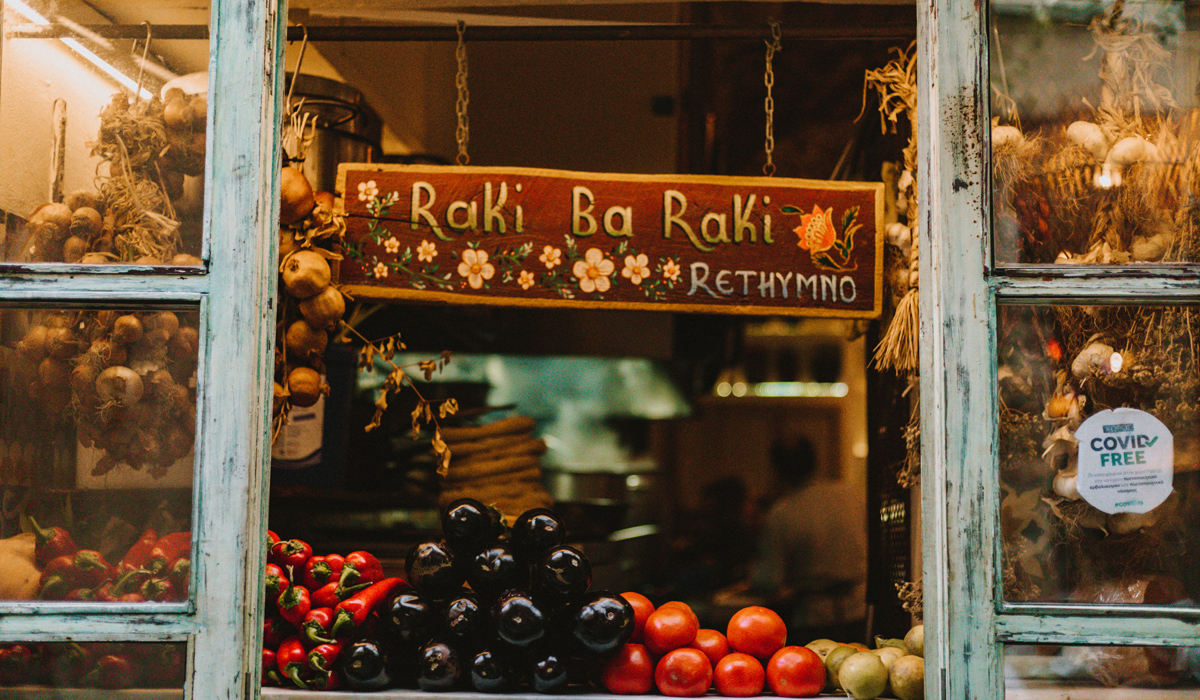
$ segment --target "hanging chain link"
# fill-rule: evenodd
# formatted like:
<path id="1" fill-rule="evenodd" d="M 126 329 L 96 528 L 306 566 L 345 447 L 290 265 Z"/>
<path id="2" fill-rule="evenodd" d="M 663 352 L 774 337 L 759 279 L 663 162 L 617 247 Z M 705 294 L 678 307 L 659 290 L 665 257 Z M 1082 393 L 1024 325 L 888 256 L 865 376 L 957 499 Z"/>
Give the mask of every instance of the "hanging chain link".
<path id="1" fill-rule="evenodd" d="M 766 159 L 763 168 L 763 173 L 769 177 L 774 175 L 776 169 L 773 162 L 774 140 L 773 127 L 774 109 L 773 88 L 775 80 L 773 68 L 774 54 L 782 50 L 781 41 L 781 24 L 776 20 L 770 20 L 772 40 L 766 43 L 766 67 L 764 81 L 767 90 L 765 101 L 765 151 Z"/>
<path id="2" fill-rule="evenodd" d="M 458 150 L 457 163 L 462 166 L 469 165 L 469 156 L 467 150 L 469 138 L 468 108 L 469 96 L 467 84 L 468 73 L 466 47 L 464 38 L 465 28 L 465 23 L 460 20 L 457 25 L 457 45 L 456 49 L 457 69 L 456 79 L 457 95 L 456 109 L 457 119 L 456 138 Z"/>

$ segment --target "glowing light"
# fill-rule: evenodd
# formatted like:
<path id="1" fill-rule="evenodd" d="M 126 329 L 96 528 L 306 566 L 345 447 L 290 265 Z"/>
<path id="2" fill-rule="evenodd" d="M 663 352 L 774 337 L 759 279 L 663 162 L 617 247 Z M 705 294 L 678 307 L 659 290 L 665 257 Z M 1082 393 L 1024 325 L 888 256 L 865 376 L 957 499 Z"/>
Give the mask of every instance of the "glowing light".
<path id="1" fill-rule="evenodd" d="M 1121 371 L 1123 364 L 1123 356 L 1118 352 L 1113 352 L 1110 356 L 1108 361 L 1109 367 L 1112 373 L 1117 373 Z"/>
<path id="2" fill-rule="evenodd" d="M 121 85 L 134 92 L 144 99 L 150 99 L 154 94 L 143 88 L 139 88 L 137 83 L 73 38 L 63 38 L 59 40 L 81 57 L 98 68 Z M 11 8 L 32 23 L 44 26 L 51 24 L 50 20 L 21 0 L 7 0 L 4 5 Z"/>
<path id="3" fill-rule="evenodd" d="M 728 382 L 722 382 L 716 385 L 715 392 L 719 397 L 728 397 L 732 392 L 732 385 Z"/>
<path id="4" fill-rule="evenodd" d="M 747 385 L 742 382 L 733 383 L 732 390 L 733 395 L 739 397 L 744 396 L 747 392 Z"/>

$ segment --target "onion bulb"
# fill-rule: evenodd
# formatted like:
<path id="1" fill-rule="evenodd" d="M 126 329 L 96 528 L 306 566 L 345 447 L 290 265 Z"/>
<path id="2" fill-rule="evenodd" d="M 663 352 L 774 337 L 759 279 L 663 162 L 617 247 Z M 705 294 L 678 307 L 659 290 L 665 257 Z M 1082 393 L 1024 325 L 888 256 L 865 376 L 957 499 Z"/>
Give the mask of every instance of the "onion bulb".
<path id="1" fill-rule="evenodd" d="M 318 294 L 303 300 L 299 304 L 300 311 L 304 318 L 312 327 L 320 329 L 331 329 L 336 327 L 345 312 L 345 302 L 343 294 L 335 287 L 331 285 Z"/>
<path id="2" fill-rule="evenodd" d="M 74 212 L 82 208 L 88 208 L 99 211 L 100 205 L 99 197 L 94 193 L 87 190 L 80 189 L 72 192 L 65 197 L 64 204 Z"/>
<path id="3" fill-rule="evenodd" d="M 305 299 L 322 292 L 329 284 L 331 280 L 331 271 L 329 263 L 322 255 L 310 250 L 301 250 L 290 256 L 284 264 L 282 274 L 284 284 L 289 294 L 298 299 Z"/>
<path id="4" fill-rule="evenodd" d="M 319 360 L 324 354 L 328 340 L 328 335 L 325 330 L 314 328 L 306 320 L 297 320 L 288 327 L 285 340 L 289 356 L 302 361 L 308 361 Z"/>
<path id="5" fill-rule="evenodd" d="M 312 406 L 324 395 L 328 394 L 329 386 L 323 382 L 321 377 L 315 370 L 305 367 L 297 367 L 290 372 L 288 378 L 288 390 L 291 404 L 300 407 Z"/>
<path id="6" fill-rule="evenodd" d="M 39 362 L 44 358 L 47 353 L 47 339 L 49 330 L 46 326 L 40 325 L 35 325 L 30 328 L 23 340 L 18 342 L 17 347 L 19 352 L 32 362 Z"/>
<path id="7" fill-rule="evenodd" d="M 139 401 L 143 396 L 145 387 L 141 377 L 130 368 L 122 366 L 113 366 L 104 370 L 96 379 L 96 391 L 104 402 L 116 401 L 126 406 L 131 406 Z"/>
<path id="8" fill-rule="evenodd" d="M 38 376 L 42 383 L 47 389 L 59 391 L 69 388 L 71 372 L 70 368 L 64 361 L 47 356 L 38 366 Z"/>
<path id="9" fill-rule="evenodd" d="M 1119 535 L 1132 533 L 1156 525 L 1159 519 L 1153 510 L 1146 513 L 1117 513 L 1108 515 L 1107 529 L 1110 533 Z"/>
<path id="10" fill-rule="evenodd" d="M 66 263 L 80 263 L 86 253 L 88 244 L 84 239 L 72 234 L 64 241 L 62 251 L 62 260 Z"/>
<path id="11" fill-rule="evenodd" d="M 192 107 L 185 98 L 178 98 L 167 102 L 163 111 L 163 120 L 166 127 L 173 130 L 180 131 L 191 130 L 194 120 L 194 113 Z"/>
<path id="12" fill-rule="evenodd" d="M 193 116 L 193 129 L 201 132 L 205 130 L 207 122 L 207 98 L 203 95 L 197 95 L 192 98 L 191 105 Z"/>
<path id="13" fill-rule="evenodd" d="M 125 346 L 106 339 L 98 339 L 92 343 L 88 351 L 89 361 L 97 366 L 104 367 L 110 365 L 124 365 L 127 359 L 127 351 Z"/>
<path id="14" fill-rule="evenodd" d="M 174 313 L 167 311 L 163 311 L 151 315 L 147 317 L 144 324 L 144 328 L 149 331 L 163 331 L 166 337 L 162 340 L 168 339 L 179 331 L 180 325 L 178 318 Z"/>
<path id="15" fill-rule="evenodd" d="M 314 195 L 315 206 L 321 207 L 330 211 L 334 210 L 336 201 L 335 195 L 333 193 L 326 191 L 316 191 Z"/>
<path id="16" fill-rule="evenodd" d="M 172 266 L 199 266 L 203 265 L 203 261 L 199 257 L 182 253 L 174 256 L 170 261 Z"/>
<path id="17" fill-rule="evenodd" d="M 46 348 L 48 354 L 59 359 L 68 359 L 76 354 L 79 349 L 79 339 L 70 327 L 53 327 L 48 330 L 46 338 L 47 342 Z"/>
<path id="18" fill-rule="evenodd" d="M 306 176 L 299 170 L 290 166 L 281 169 L 280 184 L 281 197 L 280 214 L 280 225 L 285 226 L 290 226 L 298 223 L 310 215 L 315 205 L 314 193 Z"/>
<path id="19" fill-rule="evenodd" d="M 88 397 L 95 393 L 95 382 L 98 372 L 96 366 L 89 362 L 81 362 L 72 369 L 70 381 L 71 386 L 75 393 L 81 397 Z"/>
<path id="20" fill-rule="evenodd" d="M 103 218 L 96 209 L 89 207 L 80 207 L 73 212 L 69 228 L 72 234 L 79 236 L 85 239 L 89 239 L 101 233 L 103 226 Z"/>
<path id="21" fill-rule="evenodd" d="M 92 265 L 99 264 L 106 264 L 113 260 L 113 256 L 111 254 L 104 252 L 90 252 L 84 254 L 80 260 L 80 264 Z"/>
<path id="22" fill-rule="evenodd" d="M 38 209 L 30 219 L 30 224 L 39 223 L 44 223 L 51 224 L 61 232 L 66 232 L 70 226 L 73 214 L 72 210 L 64 204 L 60 203 L 49 203 Z"/>
<path id="23" fill-rule="evenodd" d="M 286 390 L 284 388 L 279 382 L 273 382 L 273 394 L 272 415 L 278 417 L 287 398 Z"/>
<path id="24" fill-rule="evenodd" d="M 1063 498 L 1070 500 L 1078 500 L 1080 497 L 1077 486 L 1077 471 L 1072 470 L 1068 472 L 1060 472 L 1056 474 L 1053 484 L 1053 489 L 1056 494 Z"/>
<path id="25" fill-rule="evenodd" d="M 114 322 L 112 333 L 112 338 L 115 343 L 131 343 L 139 341 L 143 335 L 143 324 L 136 316 L 129 314 L 117 318 Z"/>

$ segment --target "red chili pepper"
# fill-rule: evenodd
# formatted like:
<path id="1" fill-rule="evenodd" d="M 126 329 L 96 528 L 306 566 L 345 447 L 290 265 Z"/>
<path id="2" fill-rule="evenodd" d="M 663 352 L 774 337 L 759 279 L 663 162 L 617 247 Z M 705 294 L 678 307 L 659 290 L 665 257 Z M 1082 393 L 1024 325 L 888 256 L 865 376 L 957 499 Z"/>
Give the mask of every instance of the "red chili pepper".
<path id="1" fill-rule="evenodd" d="M 302 677 L 307 671 L 307 653 L 297 635 L 283 641 L 276 653 L 277 669 L 281 675 L 289 679 L 299 688 L 307 689 L 308 685 Z"/>
<path id="2" fill-rule="evenodd" d="M 92 650 L 74 642 L 70 642 L 65 644 L 49 663 L 49 683 L 50 687 L 67 688 L 78 687 L 83 676 L 91 664 Z"/>
<path id="3" fill-rule="evenodd" d="M 171 563 L 182 557 L 190 555 L 191 541 L 191 533 L 186 531 L 173 533 L 163 536 L 155 543 L 143 568 L 155 574 L 159 573 Z"/>
<path id="4" fill-rule="evenodd" d="M 129 549 L 118 565 L 120 572 L 124 573 L 143 567 L 149 559 L 152 551 L 159 538 L 155 530 L 148 528 L 133 546 Z"/>
<path id="5" fill-rule="evenodd" d="M 277 603 L 281 617 L 290 623 L 297 626 L 301 625 L 311 608 L 311 601 L 308 589 L 302 586 L 292 586 L 286 590 L 279 596 Z"/>
<path id="6" fill-rule="evenodd" d="M 55 558 L 46 564 L 41 574 L 39 586 L 43 588 L 51 577 L 58 577 L 69 580 L 73 580 L 75 576 L 74 555 L 63 555 Z"/>
<path id="7" fill-rule="evenodd" d="M 303 571 L 304 564 L 312 556 L 313 550 L 309 544 L 301 540 L 293 539 L 277 542 L 270 547 L 269 561 L 277 564 L 282 567 L 291 567 L 292 577 L 297 578 L 297 574 Z"/>
<path id="8" fill-rule="evenodd" d="M 83 588 L 76 588 L 66 594 L 66 596 L 62 599 L 69 601 L 85 601 L 93 599 L 93 589 Z"/>
<path id="9" fill-rule="evenodd" d="M 152 578 L 143 583 L 139 591 L 141 595 L 146 601 L 159 602 L 165 602 L 173 600 L 176 594 L 176 589 L 173 583 L 168 579 L 156 578 Z"/>
<path id="10" fill-rule="evenodd" d="M 102 555 L 94 550 L 78 550 L 75 555 L 73 561 L 74 568 L 78 580 L 86 585 L 94 587 L 100 585 L 105 581 L 115 578 L 115 569 L 105 561 Z"/>
<path id="11" fill-rule="evenodd" d="M 27 684 L 31 679 L 33 663 L 33 654 L 29 647 L 23 644 L 0 645 L 0 686 L 11 686 Z"/>
<path id="12" fill-rule="evenodd" d="M 272 530 L 268 529 L 267 531 L 268 547 L 280 541 L 282 539 Z"/>
<path id="13" fill-rule="evenodd" d="M 278 599 L 281 594 L 289 588 L 290 583 L 284 571 L 279 565 L 272 563 L 267 563 L 265 570 L 265 599 L 268 603 L 268 607 Z"/>
<path id="14" fill-rule="evenodd" d="M 403 578 L 393 577 L 384 579 L 338 604 L 335 610 L 335 617 L 331 633 L 336 640 L 354 635 L 366 625 L 370 614 L 378 608 L 396 591 L 408 585 Z"/>
<path id="15" fill-rule="evenodd" d="M 286 621 L 276 616 L 272 616 L 265 619 L 264 623 L 263 644 L 264 647 L 272 650 L 277 650 L 280 644 L 286 639 L 297 634 L 296 628 Z"/>
<path id="16" fill-rule="evenodd" d="M 142 585 L 151 578 L 150 572 L 140 569 L 135 569 L 120 576 L 115 582 L 113 586 L 113 590 L 114 594 L 119 596 L 130 592 L 139 591 Z"/>
<path id="17" fill-rule="evenodd" d="M 175 586 L 177 593 L 186 595 L 187 584 L 190 573 L 190 558 L 185 556 L 177 559 L 167 568 L 165 575 Z"/>
<path id="18" fill-rule="evenodd" d="M 276 668 L 272 668 L 263 672 L 262 679 L 262 683 L 263 687 L 281 687 L 285 685 L 283 679 Z"/>
<path id="19" fill-rule="evenodd" d="M 262 648 L 262 673 L 265 678 L 269 672 L 277 668 L 277 656 L 276 651 L 268 648 Z"/>
<path id="20" fill-rule="evenodd" d="M 77 583 L 66 576 L 60 575 L 54 575 L 45 579 L 41 584 L 39 590 L 39 598 L 45 600 L 64 600 L 69 593 L 78 587 Z"/>
<path id="21" fill-rule="evenodd" d="M 332 554 L 330 555 L 312 557 L 305 562 L 303 570 L 303 584 L 311 590 L 315 590 L 323 586 L 332 580 L 336 581 L 340 579 L 344 558 L 340 555 Z"/>
<path id="22" fill-rule="evenodd" d="M 143 666 L 153 669 L 153 673 L 147 674 L 150 678 L 143 679 L 154 687 L 169 688 L 179 688 L 184 685 L 186 674 L 186 649 L 184 645 L 174 644 L 147 644 L 148 653 L 143 656 Z"/>
<path id="23" fill-rule="evenodd" d="M 310 669 L 322 673 L 333 669 L 342 650 L 346 643 L 344 640 L 337 640 L 333 642 L 321 644 L 311 649 L 308 653 L 308 664 Z"/>
<path id="24" fill-rule="evenodd" d="M 338 592 L 339 584 L 335 581 L 326 584 L 320 588 L 311 592 L 311 603 L 314 608 L 334 608 L 341 602 L 342 598 L 338 596 Z"/>
<path id="25" fill-rule="evenodd" d="M 39 568 L 43 568 L 51 560 L 64 555 L 73 555 L 78 549 L 70 535 L 63 527 L 42 528 L 31 515 L 29 520 L 36 536 L 35 555 L 35 565 Z"/>
<path id="26" fill-rule="evenodd" d="M 308 649 L 319 645 L 333 642 L 330 632 L 334 616 L 334 609 L 327 607 L 310 608 L 306 615 L 300 629 L 300 637 Z"/>
<path id="27" fill-rule="evenodd" d="M 131 592 L 121 595 L 118 599 L 119 602 L 128 603 L 136 603 L 145 602 L 144 598 L 140 592 Z"/>
<path id="28" fill-rule="evenodd" d="M 95 666 L 83 679 L 82 683 L 89 687 L 98 687 L 106 689 L 120 689 L 129 688 L 137 684 L 139 674 L 133 661 L 129 656 L 122 654 L 107 654 L 98 659 Z"/>
<path id="29" fill-rule="evenodd" d="M 339 580 L 339 584 L 344 587 L 362 583 L 374 583 L 383 579 L 383 570 L 381 564 L 375 556 L 365 551 L 356 551 L 347 555 L 344 559 L 343 566 Z"/>
<path id="30" fill-rule="evenodd" d="M 330 670 L 320 673 L 313 679 L 309 681 L 310 688 L 324 691 L 340 689 L 343 685 L 343 678 L 341 672 L 337 670 L 330 669 Z"/>
<path id="31" fill-rule="evenodd" d="M 94 590 L 92 597 L 94 600 L 102 602 L 114 602 L 118 599 L 113 590 L 115 585 L 113 581 L 109 581 Z"/>

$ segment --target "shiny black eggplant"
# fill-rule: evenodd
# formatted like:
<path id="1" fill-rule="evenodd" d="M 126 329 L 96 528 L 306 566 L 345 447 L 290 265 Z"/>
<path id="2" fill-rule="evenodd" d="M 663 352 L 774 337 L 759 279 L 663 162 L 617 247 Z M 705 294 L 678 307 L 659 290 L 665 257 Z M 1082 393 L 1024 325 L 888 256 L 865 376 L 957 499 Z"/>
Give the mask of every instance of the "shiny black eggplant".
<path id="1" fill-rule="evenodd" d="M 634 632 L 635 616 L 632 606 L 621 596 L 599 591 L 590 593 L 573 609 L 569 624 L 570 633 L 573 641 L 585 654 L 596 657 L 607 656 L 615 652 L 628 642 Z"/>
<path id="2" fill-rule="evenodd" d="M 406 590 L 397 594 L 387 603 L 387 607 L 382 612 L 384 633 L 388 640 L 411 651 L 431 638 L 435 627 L 435 619 L 436 608 L 434 602 L 411 590 Z"/>
<path id="3" fill-rule="evenodd" d="M 495 508 L 490 508 L 476 499 L 464 498 L 451 502 L 443 511 L 441 517 L 442 534 L 448 546 L 458 555 L 468 557 L 491 545 L 504 530 L 502 515 Z"/>
<path id="4" fill-rule="evenodd" d="M 446 640 L 461 651 L 472 651 L 480 647 L 490 636 L 490 612 L 482 607 L 474 594 L 464 590 L 464 592 L 448 601 L 442 618 Z"/>
<path id="5" fill-rule="evenodd" d="M 463 664 L 458 652 L 451 646 L 441 641 L 431 641 L 420 648 L 418 652 L 417 671 L 417 685 L 421 690 L 433 692 L 455 690 L 461 685 L 463 678 Z"/>
<path id="6" fill-rule="evenodd" d="M 526 587 L 529 582 L 529 566 L 521 562 L 510 548 L 497 544 L 480 551 L 465 564 L 465 572 L 467 583 L 485 599 L 494 599 L 506 590 Z"/>
<path id="7" fill-rule="evenodd" d="M 387 646 L 374 639 L 364 639 L 352 643 L 343 650 L 340 657 L 343 676 L 349 688 L 356 691 L 375 691 L 393 686 Z"/>
<path id="8" fill-rule="evenodd" d="M 462 569 L 458 565 L 454 552 L 442 541 L 430 541 L 416 543 L 410 550 L 406 558 L 405 568 L 408 582 L 422 595 L 435 600 L 443 600 L 457 593 L 464 580 Z"/>
<path id="9" fill-rule="evenodd" d="M 545 508 L 536 508 L 524 512 L 513 522 L 510 539 L 513 551 L 528 562 L 533 563 L 539 560 L 552 549 L 564 543 L 566 534 L 566 527 L 554 512 Z"/>
<path id="10" fill-rule="evenodd" d="M 551 549 L 532 570 L 533 591 L 536 595 L 559 601 L 577 598 L 587 592 L 591 579 L 591 565 L 586 556 L 580 551 L 568 545 L 560 545 Z"/>
<path id="11" fill-rule="evenodd" d="M 503 642 L 518 648 L 526 648 L 542 639 L 547 633 L 547 618 L 541 607 L 536 604 L 529 594 L 521 590 L 511 590 L 501 595 L 492 607 L 492 622 L 497 637 Z"/>
<path id="12" fill-rule="evenodd" d="M 517 685 L 517 679 L 510 659 L 503 653 L 489 649 L 484 649 L 475 654 L 470 664 L 470 679 L 472 687 L 477 691 L 488 693 L 499 693 L 508 691 Z"/>

